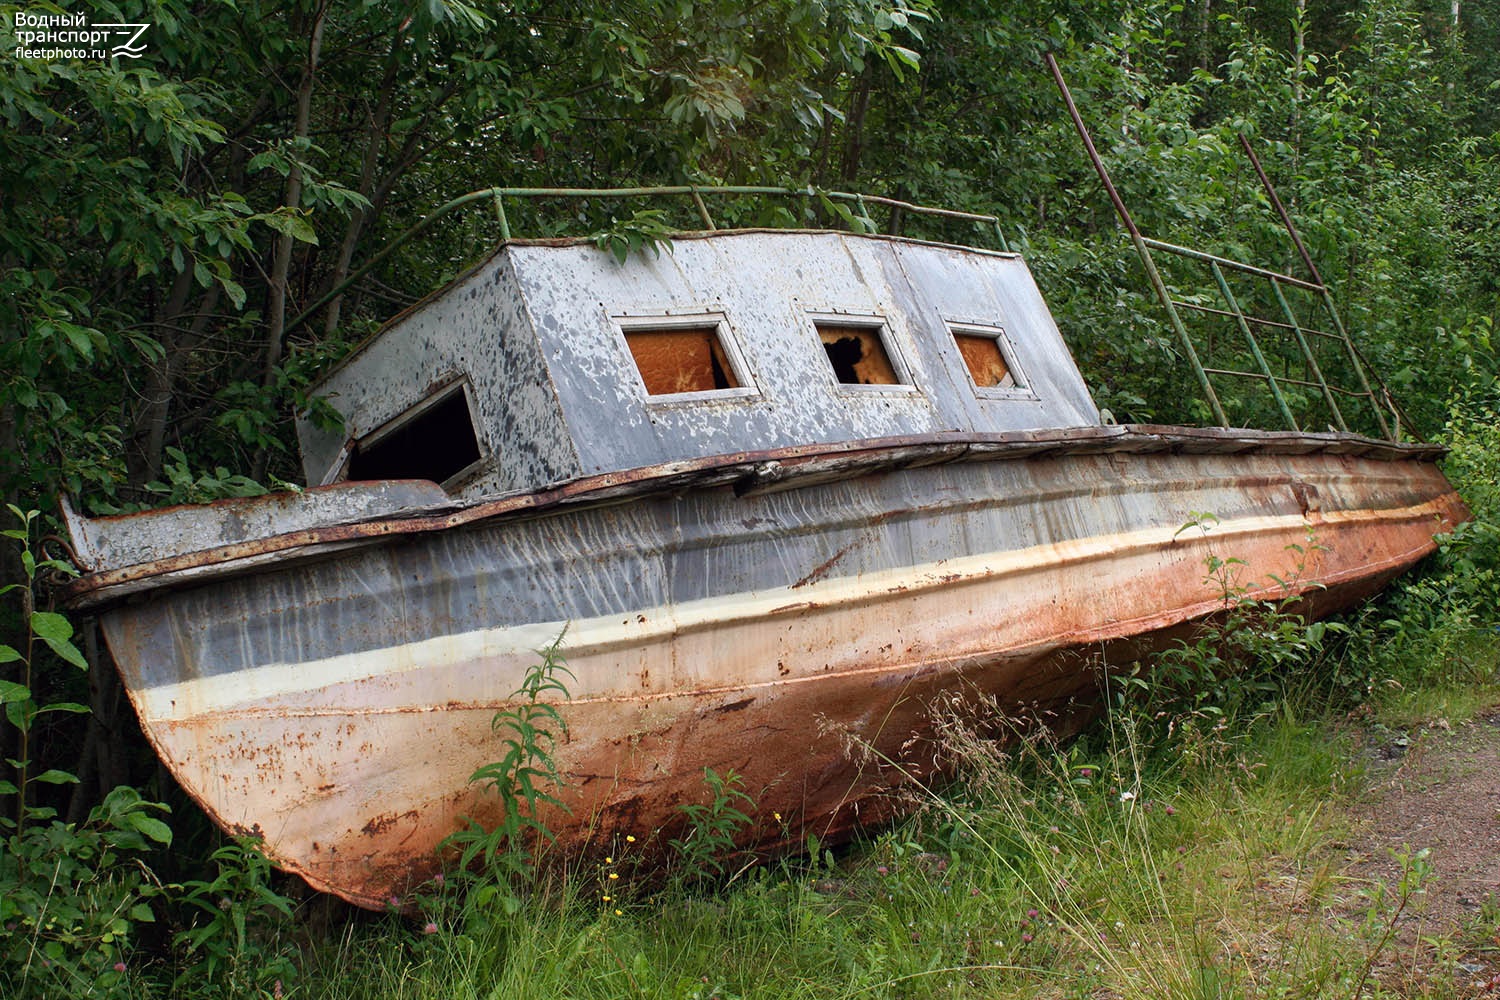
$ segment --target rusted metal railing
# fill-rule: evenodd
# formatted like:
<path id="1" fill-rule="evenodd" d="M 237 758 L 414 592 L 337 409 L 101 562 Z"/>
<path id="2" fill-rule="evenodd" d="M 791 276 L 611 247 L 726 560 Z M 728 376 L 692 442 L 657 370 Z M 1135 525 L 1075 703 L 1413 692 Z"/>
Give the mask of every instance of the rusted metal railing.
<path id="1" fill-rule="evenodd" d="M 1333 298 L 1248 140 L 1242 134 L 1241 143 L 1310 276 L 1308 280 L 1143 236 L 1114 185 L 1086 127 L 1053 55 L 1044 56 L 1076 129 L 1122 223 L 1125 227 L 1217 423 L 1226 427 L 1230 424 L 1210 376 L 1253 381 L 1267 386 L 1283 421 L 1291 431 L 1302 430 L 1284 391 L 1289 386 L 1316 390 L 1328 412 L 1330 426 L 1343 433 L 1351 430 L 1337 396 L 1366 404 L 1382 438 L 1396 442 L 1411 425 L 1349 336 Z M 1242 337 L 1254 364 L 1252 370 L 1204 365 L 1184 318 L 1184 312 L 1230 319 Z M 1173 296 L 1159 270 L 1152 251 L 1207 267 L 1220 300 L 1217 306 Z M 1257 329 L 1290 334 L 1308 377 L 1302 379 L 1275 373 L 1256 334 Z M 1232 289 L 1225 272 L 1264 282 L 1282 318 L 1276 319 L 1247 311 Z M 1358 387 L 1337 386 L 1326 377 L 1313 345 L 1318 340 L 1338 343 Z M 1325 311 L 1332 330 L 1324 330 L 1300 320 L 1286 294 L 1292 289 L 1308 294 Z"/>
<path id="2" fill-rule="evenodd" d="M 290 321 L 285 328 L 289 331 L 300 326 L 398 249 L 432 227 L 437 221 L 464 207 L 486 201 L 492 201 L 502 241 L 514 238 L 504 199 L 593 198 L 620 199 L 665 196 L 688 197 L 706 231 L 716 231 L 716 225 L 705 200 L 705 196 L 763 196 L 819 199 L 828 203 L 852 203 L 859 213 L 850 212 L 846 219 L 866 233 L 881 231 L 869 214 L 871 204 L 892 210 L 886 229 L 895 236 L 905 213 L 972 222 L 989 227 L 1002 251 L 1011 252 L 998 216 L 917 204 L 889 197 L 805 187 L 676 185 L 620 188 L 549 188 L 491 187 L 470 192 L 443 204 L 385 246 Z"/>

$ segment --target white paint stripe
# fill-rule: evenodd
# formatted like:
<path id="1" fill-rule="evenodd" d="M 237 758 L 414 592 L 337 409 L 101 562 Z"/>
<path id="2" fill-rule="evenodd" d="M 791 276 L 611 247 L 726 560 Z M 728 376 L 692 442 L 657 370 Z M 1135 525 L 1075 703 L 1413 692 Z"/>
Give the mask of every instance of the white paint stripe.
<path id="1" fill-rule="evenodd" d="M 1055 568 L 1074 563 L 1127 556 L 1150 548 L 1168 554 L 1173 545 L 1210 540 L 1220 552 L 1231 539 L 1269 533 L 1301 532 L 1306 522 L 1301 515 L 1248 517 L 1216 525 L 1209 536 L 1189 535 L 1178 528 L 1160 526 L 1000 553 L 988 553 L 810 583 L 794 590 L 787 587 L 727 595 L 571 622 L 553 621 L 487 628 L 305 662 L 277 663 L 153 687 L 141 692 L 139 704 L 148 719 L 181 719 L 248 706 L 258 701 L 342 684 L 479 661 L 502 662 L 522 657 L 529 663 L 567 627 L 566 653 L 575 662 L 623 648 L 668 640 L 673 635 L 722 627 L 798 611 L 809 605 L 850 607 L 876 601 L 894 592 L 909 594 L 932 589 L 959 587 L 968 582 Z M 1322 515 L 1323 523 L 1405 521 L 1426 518 L 1442 506 L 1434 501 L 1389 511 L 1334 512 Z"/>

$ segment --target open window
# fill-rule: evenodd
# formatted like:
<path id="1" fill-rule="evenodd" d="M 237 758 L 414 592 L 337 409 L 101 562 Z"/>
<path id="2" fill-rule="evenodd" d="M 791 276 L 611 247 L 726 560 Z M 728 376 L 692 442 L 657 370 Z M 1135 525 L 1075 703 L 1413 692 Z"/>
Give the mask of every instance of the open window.
<path id="1" fill-rule="evenodd" d="M 838 316 L 813 317 L 813 323 L 836 380 L 843 387 L 896 387 L 911 390 L 910 379 L 897 353 L 890 348 L 884 325 L 878 320 L 863 321 L 853 318 Z"/>
<path id="2" fill-rule="evenodd" d="M 1001 398 L 1034 397 L 1015 358 L 1015 353 L 1002 328 L 980 325 L 949 323 L 948 326 L 978 395 Z"/>
<path id="3" fill-rule="evenodd" d="M 355 442 L 351 450 L 345 478 L 352 481 L 399 479 L 427 479 L 450 489 L 479 469 L 484 459 L 475 425 L 467 380 L 462 379 L 438 390 L 411 408 Z"/>
<path id="4" fill-rule="evenodd" d="M 757 391 L 749 381 L 723 318 L 716 315 L 703 316 L 618 318 L 618 322 L 647 396 L 679 399 L 717 398 L 754 395 Z"/>

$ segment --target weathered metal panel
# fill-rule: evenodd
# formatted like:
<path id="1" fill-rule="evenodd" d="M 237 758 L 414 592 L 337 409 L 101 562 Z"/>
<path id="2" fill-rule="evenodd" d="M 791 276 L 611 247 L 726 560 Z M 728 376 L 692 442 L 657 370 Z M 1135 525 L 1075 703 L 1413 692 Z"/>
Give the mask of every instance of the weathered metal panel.
<path id="1" fill-rule="evenodd" d="M 452 504 L 450 498 L 433 483 L 421 481 L 387 481 L 367 483 L 346 483 L 315 490 L 269 494 L 265 496 L 169 507 L 141 513 L 95 518 L 79 517 L 65 501 L 64 513 L 80 568 L 94 570 L 128 567 L 239 544 L 260 542 L 305 530 L 373 521 L 398 514 L 409 517 L 435 511 Z"/>
<path id="2" fill-rule="evenodd" d="M 944 464 L 742 497 L 727 485 L 617 505 L 572 507 L 366 545 L 277 573 L 239 576 L 107 611 L 103 624 L 147 732 L 185 787 L 226 827 L 259 830 L 272 857 L 322 887 L 372 906 L 435 869 L 434 847 L 466 814 L 493 820 L 493 803 L 467 784 L 468 774 L 503 751 L 488 724 L 545 644 L 568 623 L 570 737 L 559 750 L 572 814 L 546 817 L 572 850 L 603 830 L 646 835 L 679 819 L 676 806 L 700 796 L 702 767 L 742 771 L 761 808 L 754 836 L 768 840 L 844 830 L 895 777 L 862 769 L 844 755 L 841 729 L 922 771 L 928 703 L 944 691 L 965 690 L 1060 704 L 1094 683 L 1073 650 L 1140 641 L 1217 608 L 1222 597 L 1202 582 L 1208 552 L 1247 559 L 1253 579 L 1292 575 L 1307 525 L 1319 533 L 1300 580 L 1329 608 L 1364 595 L 1432 548 L 1431 534 L 1463 516 L 1462 506 L 1433 465 L 1318 454 L 1173 455 L 1162 451 Z M 1209 535 L 1177 531 L 1193 511 L 1213 511 L 1222 523 Z"/>
<path id="3" fill-rule="evenodd" d="M 345 434 L 322 432 L 304 418 L 297 424 L 308 483 L 319 484 L 337 464 L 347 439 L 362 437 L 414 406 L 435 389 L 464 374 L 470 379 L 477 416 L 476 434 L 490 465 L 465 483 L 457 495 L 472 497 L 543 486 L 578 476 L 577 458 L 516 280 L 510 258 L 502 252 L 416 309 L 395 320 L 319 383 L 318 391 L 346 418 Z"/>
<path id="4" fill-rule="evenodd" d="M 927 434 L 957 428 L 986 432 L 1098 424 L 1097 411 L 1020 258 L 878 238 L 834 234 L 742 233 L 676 241 L 671 253 L 635 255 L 623 265 L 592 246 L 514 246 L 509 248 L 585 475 L 724 453 L 874 437 Z M 619 328 L 619 320 L 686 315 L 722 316 L 745 361 L 756 394 L 679 402 L 646 396 Z M 909 387 L 839 386 L 813 326 L 814 317 L 881 321 L 913 384 Z M 1036 398 L 978 402 L 943 319 L 1005 326 L 1024 356 Z M 914 285 L 903 268 L 917 266 L 942 271 L 951 284 L 934 300 L 932 289 Z"/>

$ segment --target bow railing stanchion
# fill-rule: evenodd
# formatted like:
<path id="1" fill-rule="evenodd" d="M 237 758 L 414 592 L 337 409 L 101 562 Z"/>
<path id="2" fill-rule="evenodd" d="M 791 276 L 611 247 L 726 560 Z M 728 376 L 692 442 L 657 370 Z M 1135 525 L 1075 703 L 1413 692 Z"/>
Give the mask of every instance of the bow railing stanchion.
<path id="1" fill-rule="evenodd" d="M 1085 125 L 1053 55 L 1045 53 L 1045 59 L 1062 94 L 1066 106 L 1074 125 L 1123 225 L 1129 234 L 1150 282 L 1165 310 L 1203 393 L 1219 426 L 1228 427 L 1229 422 L 1192 341 L 1152 257 L 1148 245 L 1114 185 Z"/>

